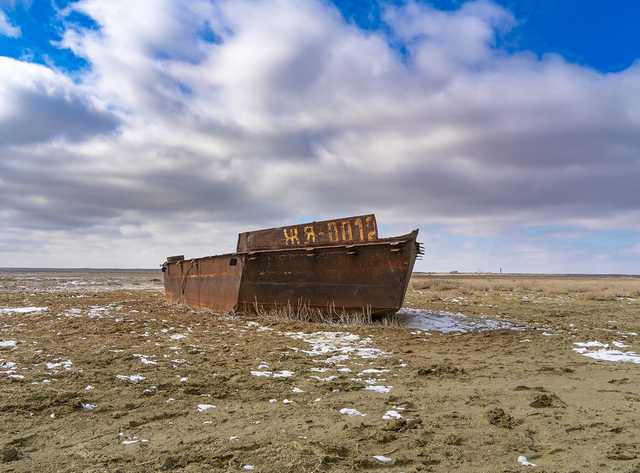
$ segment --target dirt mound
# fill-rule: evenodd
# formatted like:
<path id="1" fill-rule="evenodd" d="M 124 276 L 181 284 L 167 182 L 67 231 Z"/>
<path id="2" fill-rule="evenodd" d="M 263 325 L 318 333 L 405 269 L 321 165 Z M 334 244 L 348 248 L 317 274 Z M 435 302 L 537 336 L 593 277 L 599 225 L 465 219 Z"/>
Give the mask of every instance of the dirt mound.
<path id="1" fill-rule="evenodd" d="M 566 407 L 566 404 L 556 395 L 552 393 L 542 393 L 534 395 L 534 400 L 530 403 L 530 407 L 539 408 L 553 408 Z"/>
<path id="2" fill-rule="evenodd" d="M 488 420 L 490 424 L 498 427 L 508 429 L 512 429 L 521 422 L 517 420 L 509 414 L 508 414 L 501 408 L 494 408 L 489 410 L 486 414 Z"/>

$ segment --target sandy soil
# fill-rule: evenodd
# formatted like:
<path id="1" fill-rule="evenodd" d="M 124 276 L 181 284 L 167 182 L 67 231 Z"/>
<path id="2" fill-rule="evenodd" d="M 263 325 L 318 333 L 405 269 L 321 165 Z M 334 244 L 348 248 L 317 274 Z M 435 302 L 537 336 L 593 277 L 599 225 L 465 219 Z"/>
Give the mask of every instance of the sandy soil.
<path id="1" fill-rule="evenodd" d="M 295 472 L 387 471 L 392 472 L 640 472 L 640 363 L 596 360 L 585 355 L 601 351 L 640 352 L 640 304 L 633 296 L 593 302 L 570 290 L 560 295 L 536 291 L 522 295 L 512 289 L 504 301 L 499 289 L 426 288 L 415 281 L 406 301 L 410 306 L 475 314 L 526 325 L 526 329 L 447 334 L 403 328 L 329 326 L 256 319 L 249 316 L 226 317 L 165 304 L 161 292 L 146 287 L 158 274 L 135 275 L 142 289 L 93 290 L 90 284 L 67 284 L 67 278 L 39 291 L 37 281 L 28 287 L 14 275 L 1 275 L 0 281 L 0 361 L 0 471 L 138 472 L 157 471 L 207 472 L 216 471 Z M 6 309 L 30 307 L 45 310 L 17 313 Z M 610 347 L 574 345 L 595 340 Z M 93 275 L 68 276 L 87 282 Z M 517 463 L 521 455 L 536 467 Z"/>

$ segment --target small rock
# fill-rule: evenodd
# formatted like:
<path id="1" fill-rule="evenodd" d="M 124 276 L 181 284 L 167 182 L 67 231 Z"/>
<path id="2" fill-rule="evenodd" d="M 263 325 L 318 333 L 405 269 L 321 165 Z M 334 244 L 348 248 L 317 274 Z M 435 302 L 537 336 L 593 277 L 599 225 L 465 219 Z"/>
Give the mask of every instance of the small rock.
<path id="1" fill-rule="evenodd" d="M 428 368 L 422 368 L 418 369 L 417 374 L 420 376 L 434 376 L 438 377 L 463 375 L 465 373 L 463 368 L 452 366 L 435 364 Z"/>
<path id="2" fill-rule="evenodd" d="M 0 452 L 0 460 L 4 463 L 8 463 L 19 460 L 22 456 L 20 452 L 14 447 L 7 446 L 3 448 Z"/>

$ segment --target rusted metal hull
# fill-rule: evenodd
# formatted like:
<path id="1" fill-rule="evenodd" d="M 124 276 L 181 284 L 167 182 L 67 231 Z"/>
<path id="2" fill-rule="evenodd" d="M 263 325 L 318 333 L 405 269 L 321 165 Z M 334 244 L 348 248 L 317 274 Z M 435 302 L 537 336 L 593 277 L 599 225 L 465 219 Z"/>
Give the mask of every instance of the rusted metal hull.
<path id="1" fill-rule="evenodd" d="M 200 308 L 208 308 L 221 313 L 237 310 L 245 256 L 235 254 L 214 256 L 176 262 L 166 263 L 164 267 L 164 283 L 166 296 L 170 302 L 189 305 Z M 236 264 L 231 264 L 234 259 Z"/>
<path id="2" fill-rule="evenodd" d="M 239 237 L 238 247 L 245 250 L 237 253 L 176 261 L 168 261 L 163 265 L 165 290 L 170 301 L 213 310 L 217 312 L 252 311 L 258 308 L 273 308 L 281 306 L 315 308 L 323 311 L 348 312 L 361 311 L 375 315 L 394 313 L 401 307 L 417 255 L 421 253 L 417 239 L 418 230 L 400 237 L 377 239 L 377 226 L 375 238 L 356 241 L 352 234 L 349 242 L 326 240 L 310 245 L 270 245 L 267 239 Z M 260 242 L 264 249 L 249 250 L 252 242 Z M 268 238 L 272 238 L 271 234 L 265 233 Z M 273 236 L 276 229 L 270 229 Z"/>

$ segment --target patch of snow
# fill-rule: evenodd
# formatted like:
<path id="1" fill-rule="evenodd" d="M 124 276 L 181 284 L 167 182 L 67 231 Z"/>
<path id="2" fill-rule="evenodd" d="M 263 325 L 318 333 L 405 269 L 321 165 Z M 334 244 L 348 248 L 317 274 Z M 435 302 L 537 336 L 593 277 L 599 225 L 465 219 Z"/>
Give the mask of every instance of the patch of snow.
<path id="1" fill-rule="evenodd" d="M 339 413 L 344 415 L 351 416 L 366 416 L 366 414 L 364 414 L 357 410 L 352 408 L 340 408 Z"/>
<path id="2" fill-rule="evenodd" d="M 270 377 L 274 374 L 270 371 L 250 371 L 251 375 L 255 377 Z"/>
<path id="3" fill-rule="evenodd" d="M 281 371 L 273 372 L 273 378 L 290 378 L 294 376 L 294 372 L 292 372 L 287 370 L 283 370 Z"/>
<path id="4" fill-rule="evenodd" d="M 122 445 L 129 445 L 136 444 L 140 442 L 145 443 L 149 441 L 145 439 L 132 439 L 130 440 L 126 440 L 122 441 Z"/>
<path id="5" fill-rule="evenodd" d="M 586 341 L 588 342 L 575 343 L 573 344 L 579 347 L 590 348 L 595 347 L 608 348 L 609 344 L 604 344 L 598 341 Z"/>
<path id="6" fill-rule="evenodd" d="M 138 354 L 133 354 L 133 356 L 138 358 L 141 363 L 145 365 L 157 365 L 157 361 L 150 360 L 148 355 Z"/>
<path id="7" fill-rule="evenodd" d="M 341 355 L 335 355 L 330 357 L 325 360 L 325 364 L 326 363 L 332 364 L 339 363 L 346 361 L 350 359 L 349 355 L 343 354 Z"/>
<path id="8" fill-rule="evenodd" d="M 398 411 L 394 410 L 389 410 L 383 415 L 382 420 L 400 419 L 403 417 L 402 416 Z"/>
<path id="9" fill-rule="evenodd" d="M 529 461 L 526 456 L 522 455 L 521 455 L 517 457 L 517 461 L 520 465 L 532 467 L 536 467 L 537 465 L 533 463 L 529 462 Z"/>
<path id="10" fill-rule="evenodd" d="M 179 381 L 181 382 L 179 383 L 184 383 L 188 382 L 188 377 L 181 377 Z"/>
<path id="11" fill-rule="evenodd" d="M 627 362 L 636 364 L 640 364 L 640 355 L 639 355 L 632 351 L 622 352 L 624 351 L 610 349 L 608 344 L 604 344 L 597 341 L 575 342 L 576 347 L 573 351 L 587 357 L 600 361 L 623 362 Z M 621 342 L 617 342 L 617 341 L 612 344 L 618 348 L 627 347 Z M 597 348 L 597 350 L 593 350 L 593 348 Z"/>
<path id="12" fill-rule="evenodd" d="M 174 334 L 169 337 L 172 340 L 176 340 L 174 341 L 180 340 L 186 338 L 186 335 L 182 334 Z"/>
<path id="13" fill-rule="evenodd" d="M 372 391 L 383 394 L 386 393 L 390 392 L 392 388 L 392 386 L 375 385 L 365 386 L 365 390 Z"/>
<path id="14" fill-rule="evenodd" d="M 617 350 L 600 349 L 595 351 L 583 351 L 587 349 L 576 348 L 575 351 L 587 357 L 600 361 L 623 362 L 628 362 L 636 364 L 640 364 L 640 356 L 634 352 L 624 352 Z"/>
<path id="15" fill-rule="evenodd" d="M 116 375 L 116 378 L 120 380 L 128 381 L 133 383 L 137 383 L 146 379 L 145 378 L 144 376 L 139 374 L 134 374 L 132 375 Z"/>
<path id="16" fill-rule="evenodd" d="M 366 369 L 359 373 L 359 375 L 368 374 L 379 374 L 386 373 L 390 371 L 389 369 L 382 369 L 368 368 L 370 369 Z"/>
<path id="17" fill-rule="evenodd" d="M 393 459 L 389 457 L 382 455 L 376 455 L 372 458 L 379 462 L 387 464 L 393 462 Z"/>
<path id="18" fill-rule="evenodd" d="M 277 403 L 277 399 L 269 399 L 269 403 L 273 404 Z"/>
<path id="19" fill-rule="evenodd" d="M 327 382 L 337 379 L 337 376 L 333 375 L 332 375 L 322 378 L 324 377 L 315 376 L 311 376 L 310 379 L 314 379 L 318 381 Z"/>
<path id="20" fill-rule="evenodd" d="M 89 391 L 94 390 L 94 386 L 90 385 L 87 385 L 84 389 L 85 391 Z"/>
<path id="21" fill-rule="evenodd" d="M 101 318 L 109 309 L 108 307 L 96 306 L 91 306 L 89 309 L 88 313 L 88 317 L 91 318 Z"/>
<path id="22" fill-rule="evenodd" d="M 273 372 L 269 371 L 250 371 L 251 375 L 255 377 L 261 377 L 284 378 L 289 378 L 293 377 L 296 373 L 286 370 Z"/>
<path id="23" fill-rule="evenodd" d="M 245 471 L 253 471 L 255 468 L 255 466 L 250 464 L 246 464 L 241 468 Z"/>
<path id="24" fill-rule="evenodd" d="M 12 349 L 16 347 L 17 343 L 15 340 L 3 340 L 1 341 L 0 342 L 0 349 Z"/>
<path id="25" fill-rule="evenodd" d="M 287 399 L 285 399 L 281 402 L 283 402 L 283 404 L 290 404 L 294 402 Z"/>
<path id="26" fill-rule="evenodd" d="M 94 410 L 97 406 L 96 404 L 88 403 L 81 403 L 81 405 L 82 409 L 87 410 Z"/>
<path id="27" fill-rule="evenodd" d="M 211 410 L 216 408 L 216 406 L 215 405 L 207 404 L 198 404 L 197 407 L 197 411 L 201 413 L 207 412 Z"/>
<path id="28" fill-rule="evenodd" d="M 65 370 L 69 370 L 72 368 L 73 364 L 70 360 L 63 360 L 65 361 L 55 362 L 57 363 L 47 362 L 45 366 L 47 370 L 53 370 L 61 368 L 64 368 Z"/>
<path id="29" fill-rule="evenodd" d="M 293 387 L 291 390 L 292 393 L 297 393 L 295 394 L 303 393 L 305 392 L 301 389 L 297 387 Z"/>
<path id="30" fill-rule="evenodd" d="M 374 359 L 379 357 L 382 352 L 379 349 L 375 348 L 359 348 L 356 353 L 360 358 L 367 359 Z"/>
<path id="31" fill-rule="evenodd" d="M 48 312 L 48 307 L 6 307 L 4 308 L 0 308 L 0 314 L 11 314 L 16 313 L 16 314 L 39 313 Z"/>
<path id="32" fill-rule="evenodd" d="M 311 345 L 311 350 L 300 350 L 301 352 L 311 356 L 330 355 L 330 357 L 324 362 L 333 363 L 345 361 L 353 355 L 365 359 L 375 358 L 388 355 L 388 354 L 379 349 L 369 346 L 373 343 L 371 337 L 361 337 L 358 335 L 347 332 L 315 332 L 311 333 L 299 332 L 286 332 L 285 335 L 291 338 L 303 341 Z"/>

